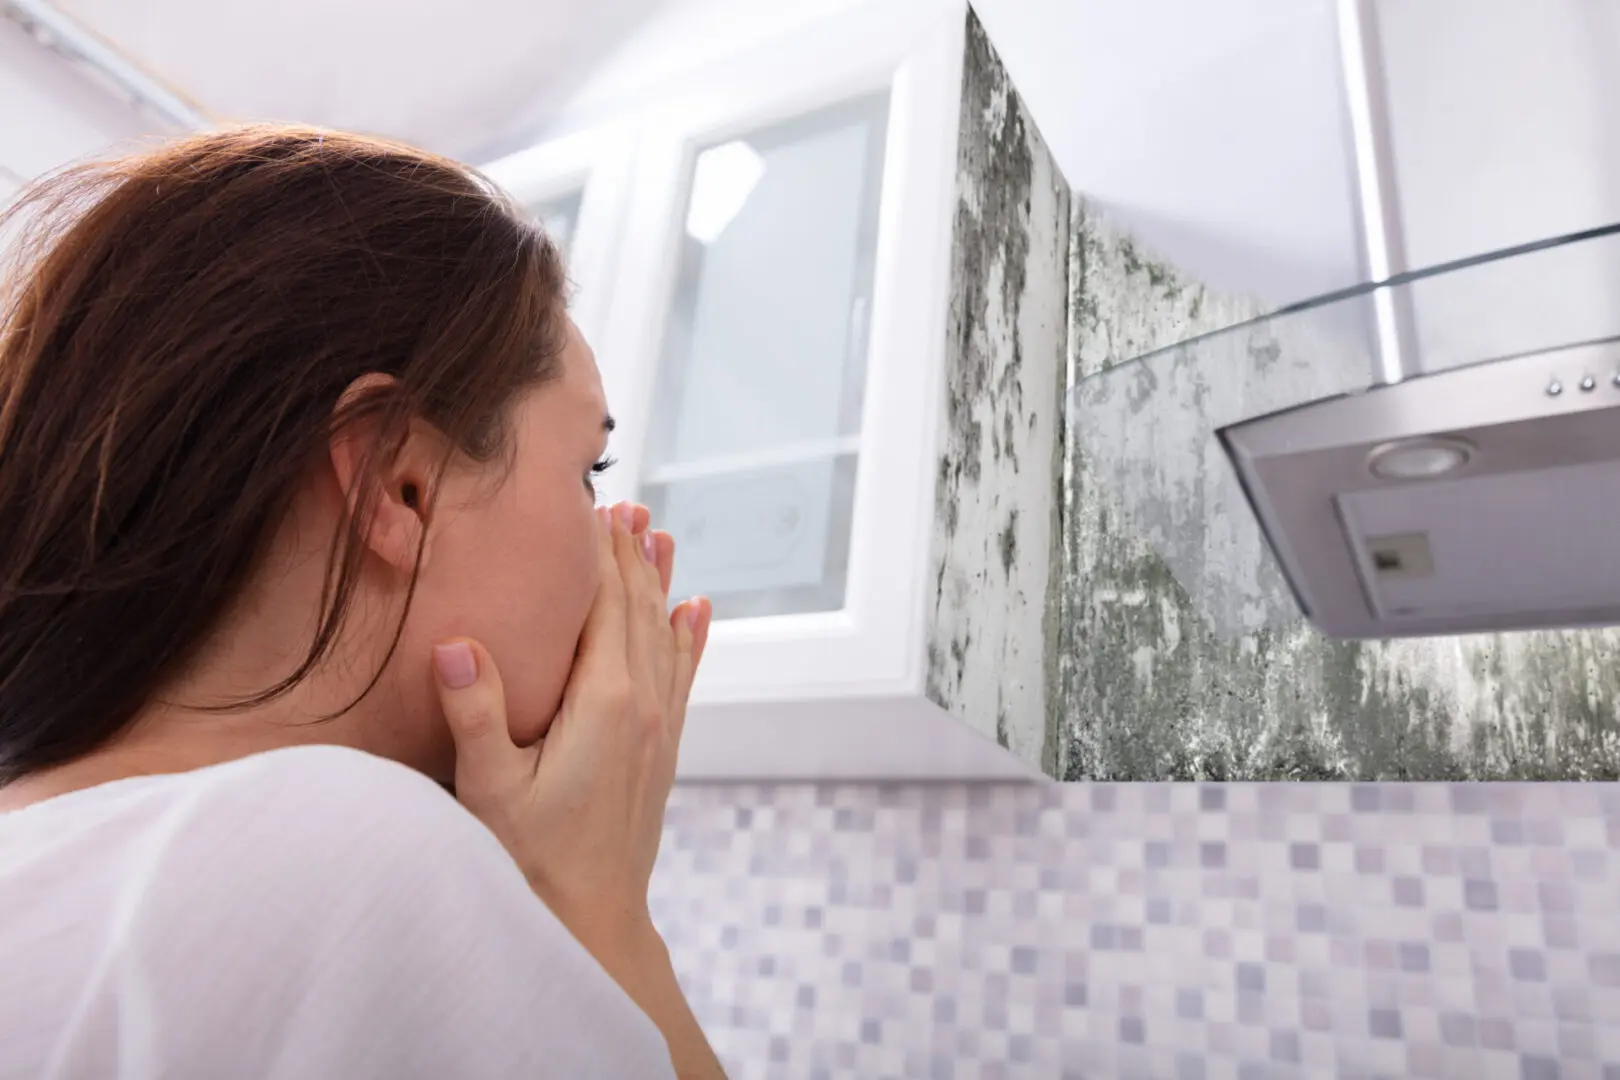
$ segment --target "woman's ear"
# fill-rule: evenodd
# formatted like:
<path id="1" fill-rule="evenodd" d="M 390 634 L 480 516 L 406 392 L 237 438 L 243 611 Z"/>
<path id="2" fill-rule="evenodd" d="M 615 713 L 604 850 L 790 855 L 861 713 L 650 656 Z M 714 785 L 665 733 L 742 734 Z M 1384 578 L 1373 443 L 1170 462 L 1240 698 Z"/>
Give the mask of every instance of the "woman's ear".
<path id="1" fill-rule="evenodd" d="M 351 515 L 359 514 L 365 468 L 377 469 L 368 524 L 362 539 L 369 551 L 402 574 L 409 575 L 418 564 L 419 548 L 422 567 L 430 557 L 427 526 L 432 493 L 429 489 L 432 464 L 436 458 L 429 429 L 413 419 L 402 442 L 387 446 L 381 426 L 367 421 L 352 421 L 336 425 L 329 441 L 329 454 L 336 481 Z M 391 385 L 394 380 L 388 375 L 368 374 L 354 381 L 341 397 L 335 412 L 338 417 L 349 411 L 360 397 Z"/>

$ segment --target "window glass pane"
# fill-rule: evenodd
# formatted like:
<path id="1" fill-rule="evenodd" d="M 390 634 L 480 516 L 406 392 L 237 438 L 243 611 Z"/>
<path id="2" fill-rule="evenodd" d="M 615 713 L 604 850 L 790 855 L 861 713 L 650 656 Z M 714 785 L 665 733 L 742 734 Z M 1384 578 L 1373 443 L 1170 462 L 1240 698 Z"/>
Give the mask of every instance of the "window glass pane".
<path id="1" fill-rule="evenodd" d="M 842 608 L 866 366 L 866 349 L 888 101 L 879 94 L 700 148 L 689 171 L 681 255 L 658 372 L 641 497 L 678 541 L 676 593 L 709 595 L 720 618 Z"/>

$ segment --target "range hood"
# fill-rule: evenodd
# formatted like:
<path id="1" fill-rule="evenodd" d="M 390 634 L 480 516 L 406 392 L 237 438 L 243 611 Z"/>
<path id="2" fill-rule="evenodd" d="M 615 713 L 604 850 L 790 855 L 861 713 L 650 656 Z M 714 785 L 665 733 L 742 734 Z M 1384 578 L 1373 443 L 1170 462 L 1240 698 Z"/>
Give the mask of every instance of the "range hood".
<path id="1" fill-rule="evenodd" d="M 1220 631 L 1241 634 L 1302 616 L 1329 637 L 1360 639 L 1620 625 L 1620 252 L 1620 225 L 1526 245 L 1344 291 L 1120 364 L 1076 384 L 1071 403 L 1072 429 L 1122 519 L 1147 542 Z M 1398 316 L 1399 335 L 1388 334 L 1390 313 Z"/>

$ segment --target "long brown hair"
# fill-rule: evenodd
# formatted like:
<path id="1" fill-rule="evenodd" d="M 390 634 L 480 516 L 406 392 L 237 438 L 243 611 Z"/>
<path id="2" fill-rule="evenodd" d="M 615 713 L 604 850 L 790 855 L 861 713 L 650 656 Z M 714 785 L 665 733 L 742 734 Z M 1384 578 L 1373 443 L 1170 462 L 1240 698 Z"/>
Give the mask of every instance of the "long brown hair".
<path id="1" fill-rule="evenodd" d="M 392 143 L 313 129 L 254 127 L 193 136 L 140 155 L 70 169 L 27 191 L 0 221 L 17 259 L 0 302 L 0 782 L 88 753 L 114 737 L 191 658 L 241 592 L 307 469 L 340 424 L 378 424 L 385 446 L 419 416 L 474 460 L 491 461 L 509 444 L 502 416 L 518 392 L 556 375 L 566 331 L 563 272 L 557 251 L 539 228 L 478 174 L 456 163 Z M 356 512 L 333 540 L 319 628 L 298 670 L 241 706 L 271 699 L 299 683 L 328 655 L 350 608 L 363 548 L 357 544 L 382 461 L 365 467 Z M 369 372 L 393 377 L 334 416 L 345 389 Z"/>

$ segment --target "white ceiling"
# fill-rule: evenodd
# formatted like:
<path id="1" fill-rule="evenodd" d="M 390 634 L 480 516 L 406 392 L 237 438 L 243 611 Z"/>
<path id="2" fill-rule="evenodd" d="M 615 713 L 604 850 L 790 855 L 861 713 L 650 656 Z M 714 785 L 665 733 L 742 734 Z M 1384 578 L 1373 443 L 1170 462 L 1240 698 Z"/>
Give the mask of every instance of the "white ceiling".
<path id="1" fill-rule="evenodd" d="M 1283 302 L 1349 282 L 1358 274 L 1331 0 L 980 0 L 975 4 L 1071 183 L 1177 261 L 1211 279 Z M 459 0 L 458 4 L 378 0 L 57 0 L 59 5 L 217 116 L 300 120 L 400 137 L 450 154 L 478 160 L 492 148 L 512 147 L 576 101 L 605 68 L 630 73 L 651 89 L 659 73 L 694 65 L 723 47 L 788 31 L 808 19 L 863 3 L 938 5 L 940 0 Z"/>
<path id="2" fill-rule="evenodd" d="M 458 0 L 456 4 L 415 0 L 55 0 L 58 8 L 109 40 L 155 75 L 219 118 L 302 121 L 403 138 L 450 154 L 465 154 L 545 103 L 566 100 L 569 88 L 586 78 L 597 63 L 666 0 L 591 0 L 590 4 L 550 0 Z"/>

